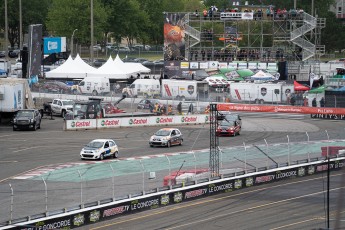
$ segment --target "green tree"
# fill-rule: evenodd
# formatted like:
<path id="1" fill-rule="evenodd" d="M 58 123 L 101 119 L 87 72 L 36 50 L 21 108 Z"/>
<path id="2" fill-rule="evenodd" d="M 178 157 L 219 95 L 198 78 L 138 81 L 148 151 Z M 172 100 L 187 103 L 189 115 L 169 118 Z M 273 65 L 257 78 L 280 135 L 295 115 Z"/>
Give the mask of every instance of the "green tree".
<path id="1" fill-rule="evenodd" d="M 50 0 L 34 0 L 26 1 L 22 0 L 22 25 L 23 35 L 28 33 L 29 25 L 34 24 L 42 24 L 45 29 L 45 21 L 48 10 Z M 11 47 L 19 46 L 19 41 L 20 37 L 19 35 L 20 31 L 19 12 L 19 0 L 8 0 L 7 3 L 8 27 L 8 34 L 9 42 Z M 5 27 L 5 18 L 0 16 L 0 29 L 5 30 L 4 25 Z M 0 4 L 0 12 L 5 12 L 4 4 Z"/>
<path id="2" fill-rule="evenodd" d="M 50 35 L 53 36 L 58 36 L 70 38 L 75 28 L 79 30 L 75 34 L 75 38 L 80 44 L 89 45 L 91 44 L 91 38 L 90 34 L 91 28 L 91 8 L 90 1 L 80 0 L 53 0 L 50 6 L 48 13 L 46 25 Z M 93 3 L 94 39 L 98 41 L 103 41 L 104 34 L 103 33 L 105 29 L 106 25 L 106 21 L 108 16 L 108 12 L 102 5 L 100 0 L 94 0 Z"/>

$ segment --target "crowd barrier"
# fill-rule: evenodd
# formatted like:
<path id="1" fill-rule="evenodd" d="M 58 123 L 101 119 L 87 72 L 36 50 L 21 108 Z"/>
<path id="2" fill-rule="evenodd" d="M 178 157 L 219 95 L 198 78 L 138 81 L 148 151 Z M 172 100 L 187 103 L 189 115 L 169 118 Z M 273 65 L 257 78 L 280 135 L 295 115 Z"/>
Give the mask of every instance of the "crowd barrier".
<path id="1" fill-rule="evenodd" d="M 203 124 L 209 122 L 209 116 L 205 114 L 198 114 L 196 115 L 191 115 L 169 116 L 160 116 L 138 117 L 129 117 L 107 118 L 92 119 L 78 120 L 66 120 L 64 126 L 64 130 L 71 130 L 94 129 L 116 128 L 125 127 L 150 126 L 174 125 L 197 124 Z"/>
<path id="2" fill-rule="evenodd" d="M 20 223 L 13 223 L 0 229 L 36 230 L 43 229 L 71 229 L 76 228 L 125 215 L 153 209 L 209 196 L 217 194 L 232 192 L 240 189 L 274 182 L 287 179 L 307 176 L 322 173 L 328 170 L 338 170 L 344 167 L 345 161 L 345 157 L 331 158 L 328 162 L 324 160 L 311 162 L 306 162 L 299 164 L 255 172 L 245 174 L 237 173 L 233 173 L 213 178 L 203 179 L 203 181 L 189 182 L 189 183 L 166 187 L 148 194 L 142 194 L 137 197 L 130 197 L 122 200 L 116 201 L 109 200 L 109 202 L 104 204 L 98 204 L 94 206 L 46 217 Z"/>

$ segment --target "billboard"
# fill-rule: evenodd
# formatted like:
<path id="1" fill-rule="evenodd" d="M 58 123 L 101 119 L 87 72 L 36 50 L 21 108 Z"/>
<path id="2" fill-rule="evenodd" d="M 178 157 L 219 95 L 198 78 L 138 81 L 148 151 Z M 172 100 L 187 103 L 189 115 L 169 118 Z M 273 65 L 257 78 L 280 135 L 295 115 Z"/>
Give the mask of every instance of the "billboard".
<path id="1" fill-rule="evenodd" d="M 41 48 L 42 44 L 42 24 L 36 24 L 34 25 L 30 25 L 29 28 L 29 56 L 28 65 L 29 81 L 29 85 L 30 85 L 38 81 L 38 77 L 42 76 L 41 75 L 41 68 L 42 52 Z"/>
<path id="2" fill-rule="evenodd" d="M 47 37 L 45 38 L 44 39 L 44 54 L 49 54 L 62 52 L 66 52 L 66 37 Z"/>
<path id="3" fill-rule="evenodd" d="M 185 16 L 187 16 L 183 13 L 165 13 L 164 16 L 164 48 L 165 46 L 164 53 L 164 59 L 169 61 L 178 60 L 185 60 L 185 31 L 186 21 Z"/>

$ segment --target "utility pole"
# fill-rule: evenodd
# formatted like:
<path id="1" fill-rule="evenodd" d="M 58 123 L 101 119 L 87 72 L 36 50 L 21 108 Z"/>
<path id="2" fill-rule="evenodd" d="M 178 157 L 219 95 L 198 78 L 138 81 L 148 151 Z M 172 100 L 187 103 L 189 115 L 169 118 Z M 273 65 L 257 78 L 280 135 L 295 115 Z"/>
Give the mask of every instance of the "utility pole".
<path id="1" fill-rule="evenodd" d="M 4 43 L 5 47 L 5 59 L 7 62 L 8 58 L 8 21 L 7 6 L 7 0 L 5 0 L 5 45 Z"/>
<path id="2" fill-rule="evenodd" d="M 94 35 L 93 14 L 93 0 L 91 0 L 91 41 L 90 50 L 91 54 L 90 56 L 92 65 L 93 65 L 94 59 L 94 54 L 93 47 L 94 41 L 93 39 Z"/>
<path id="3" fill-rule="evenodd" d="M 20 42 L 19 47 L 19 49 L 22 50 L 23 48 L 23 38 L 22 34 L 23 36 L 22 25 L 22 2 L 23 1 L 19 0 L 19 44 Z"/>

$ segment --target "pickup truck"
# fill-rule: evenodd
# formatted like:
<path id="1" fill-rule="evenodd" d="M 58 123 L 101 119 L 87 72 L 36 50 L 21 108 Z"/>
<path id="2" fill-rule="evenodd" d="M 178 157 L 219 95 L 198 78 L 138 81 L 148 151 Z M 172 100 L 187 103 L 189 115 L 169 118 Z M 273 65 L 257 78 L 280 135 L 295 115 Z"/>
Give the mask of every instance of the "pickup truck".
<path id="1" fill-rule="evenodd" d="M 51 112 L 52 114 L 56 114 L 61 116 L 64 118 L 67 112 L 72 111 L 73 111 L 74 100 L 62 99 L 54 99 L 52 102 L 44 103 L 44 112 Z"/>

